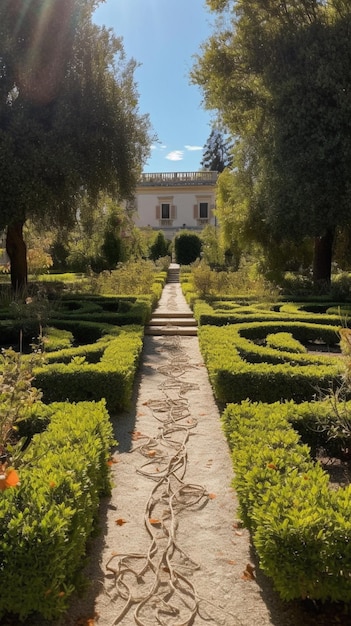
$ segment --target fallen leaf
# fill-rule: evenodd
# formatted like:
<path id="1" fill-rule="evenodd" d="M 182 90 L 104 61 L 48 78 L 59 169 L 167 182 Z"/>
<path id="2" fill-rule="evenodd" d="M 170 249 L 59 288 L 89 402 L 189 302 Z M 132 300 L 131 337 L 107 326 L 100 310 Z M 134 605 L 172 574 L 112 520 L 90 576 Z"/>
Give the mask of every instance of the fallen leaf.
<path id="1" fill-rule="evenodd" d="M 111 466 L 115 464 L 119 463 L 119 460 L 113 457 L 107 461 L 107 463 L 110 467 Z"/>
<path id="2" fill-rule="evenodd" d="M 255 575 L 254 573 L 255 567 L 249 563 L 248 563 L 245 569 L 241 578 L 244 580 L 250 581 L 255 580 Z"/>
<path id="3" fill-rule="evenodd" d="M 215 499 L 217 497 L 216 494 L 212 493 L 209 493 L 207 497 L 209 498 L 207 499 Z"/>
<path id="4" fill-rule="evenodd" d="M 118 526 L 122 526 L 123 524 L 127 523 L 127 520 L 126 520 L 122 518 L 119 518 L 115 520 L 115 522 Z"/>
<path id="5" fill-rule="evenodd" d="M 141 438 L 142 437 L 143 437 L 142 433 L 139 431 L 132 431 L 131 436 L 132 434 L 132 440 L 137 440 Z"/>
<path id="6" fill-rule="evenodd" d="M 235 531 L 235 535 L 240 536 L 244 535 L 243 534 L 243 533 L 239 531 Z"/>
<path id="7" fill-rule="evenodd" d="M 156 455 L 156 451 L 155 450 L 151 450 L 147 452 L 147 455 L 150 457 L 154 457 Z"/>
<path id="8" fill-rule="evenodd" d="M 152 525 L 159 525 L 161 524 L 161 520 L 154 518 L 149 518 L 149 523 Z"/>

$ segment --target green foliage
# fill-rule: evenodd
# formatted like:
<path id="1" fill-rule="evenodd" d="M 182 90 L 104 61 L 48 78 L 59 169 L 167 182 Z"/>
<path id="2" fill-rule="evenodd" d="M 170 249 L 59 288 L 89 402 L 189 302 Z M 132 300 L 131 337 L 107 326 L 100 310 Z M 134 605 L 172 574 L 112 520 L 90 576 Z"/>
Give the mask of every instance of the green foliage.
<path id="1" fill-rule="evenodd" d="M 126 328 L 120 331 L 117 337 L 111 338 L 109 342 L 103 341 L 99 347 L 103 351 L 99 362 L 87 362 L 75 359 L 75 356 L 85 356 L 83 352 L 72 354 L 71 362 L 67 363 L 63 354 L 59 354 L 59 362 L 55 363 L 53 358 L 44 368 L 35 369 L 35 384 L 42 390 L 44 402 L 63 401 L 67 399 L 71 402 L 78 402 L 84 400 L 98 401 L 104 397 L 108 410 L 113 413 L 127 407 L 130 403 L 134 378 L 142 347 L 142 329 Z"/>
<path id="2" fill-rule="evenodd" d="M 189 279 L 192 284 L 192 289 L 197 293 L 199 297 L 220 296 L 228 296 L 228 294 L 236 294 L 246 292 L 250 292 L 251 297 L 261 298 L 262 300 L 273 299 L 277 297 L 278 293 L 277 289 L 256 272 L 254 265 L 244 263 L 242 267 L 237 271 L 212 270 L 206 262 L 202 261 L 196 262 L 191 266 L 191 272 Z"/>
<path id="3" fill-rule="evenodd" d="M 101 252 L 106 265 L 106 269 L 111 270 L 115 268 L 121 259 L 121 250 L 120 227 L 120 221 L 119 214 L 116 208 L 112 208 L 108 216 L 104 232 L 103 242 L 101 248 Z"/>
<path id="4" fill-rule="evenodd" d="M 2 31 L 0 56 L 4 60 L 0 94 L 0 126 L 2 133 L 3 158 L 0 165 L 1 195 L 1 227 L 22 225 L 29 218 L 36 224 L 62 224 L 71 229 L 74 224 L 77 210 L 84 195 L 97 199 L 100 190 L 113 198 L 128 198 L 134 188 L 148 154 L 151 139 L 149 135 L 150 126 L 148 117 L 139 113 L 137 88 L 134 80 L 135 60 L 126 60 L 122 42 L 112 32 L 93 23 L 92 16 L 96 3 L 72 0 L 63 12 L 61 0 L 53 0 L 48 11 L 45 0 L 39 0 L 24 7 L 22 1 L 8 10 L 7 2 L 0 5 L 0 20 Z M 18 247 L 11 251 L 11 270 L 18 260 Z M 36 53 L 33 57 L 33 32 L 37 32 Z M 20 273 L 25 275 L 25 263 Z"/>
<path id="5" fill-rule="evenodd" d="M 266 345 L 276 350 L 279 350 L 284 352 L 299 353 L 307 353 L 307 348 L 294 338 L 291 333 L 285 332 L 279 332 L 266 335 Z"/>
<path id="6" fill-rule="evenodd" d="M 15 614 L 21 621 L 36 611 L 49 620 L 59 616 L 67 606 L 75 585 L 77 572 L 83 565 L 87 539 L 91 533 L 98 509 L 99 496 L 109 493 L 109 471 L 107 462 L 112 441 L 112 427 L 103 402 L 97 404 L 85 402 L 77 405 L 64 404 L 47 407 L 46 411 L 51 418 L 47 431 L 33 438 L 32 444 L 25 454 L 19 471 L 21 482 L 19 487 L 5 490 L 0 499 L 0 585 L 7 592 L 0 595 L 0 617 L 9 612 Z"/>
<path id="7" fill-rule="evenodd" d="M 209 137 L 204 147 L 204 150 L 201 165 L 204 170 L 215 171 L 221 173 L 226 168 L 231 166 L 232 162 L 232 154 L 231 156 L 232 144 L 230 139 L 226 138 L 219 128 L 213 126 Z"/>
<path id="8" fill-rule="evenodd" d="M 16 462 L 19 454 L 24 443 L 22 440 L 17 441 L 17 434 L 19 423 L 27 418 L 33 405 L 41 399 L 41 393 L 32 386 L 34 365 L 40 363 L 40 356 L 33 354 L 30 359 L 24 359 L 21 354 L 17 353 L 11 349 L 1 351 L 0 372 L 0 468 L 5 469 L 7 464 L 11 465 Z"/>
<path id="9" fill-rule="evenodd" d="M 273 581 L 282 598 L 286 600 L 297 599 L 327 600 L 348 602 L 351 598 L 348 576 L 351 560 L 351 552 L 348 547 L 351 529 L 350 507 L 351 487 L 334 491 L 329 488 L 327 475 L 318 464 L 314 464 L 309 457 L 308 447 L 300 443 L 298 437 L 287 421 L 287 413 L 292 414 L 300 409 L 292 404 L 255 404 L 245 402 L 240 405 L 229 405 L 223 415 L 224 426 L 233 454 L 232 458 L 235 472 L 234 485 L 238 493 L 243 519 L 252 531 L 254 545 L 259 557 L 260 567 Z"/>
<path id="10" fill-rule="evenodd" d="M 351 49 L 349 39 L 351 13 L 350 4 L 336 0 L 311 2 L 303 0 L 289 3 L 264 2 L 253 0 L 211 0 L 207 3 L 215 11 L 226 11 L 224 19 L 218 21 L 213 35 L 205 43 L 192 72 L 192 80 L 203 88 L 206 108 L 218 110 L 220 120 L 236 139 L 236 161 L 227 201 L 219 202 L 219 214 L 227 240 L 236 243 L 242 233 L 262 245 L 270 266 L 278 249 L 284 255 L 282 242 L 303 242 L 308 238 L 315 241 L 313 271 L 315 282 L 320 278 L 330 279 L 331 247 L 335 229 L 349 224 L 350 189 L 348 184 L 351 159 L 350 143 L 350 101 L 347 96 L 351 78 L 350 67 Z M 304 254 L 299 244 L 294 252 Z"/>
<path id="11" fill-rule="evenodd" d="M 159 231 L 156 236 L 153 242 L 150 246 L 150 250 L 149 255 L 151 260 L 155 261 L 161 257 L 165 257 L 169 254 L 170 242 L 166 240 L 165 236 L 163 231 Z"/>
<path id="12" fill-rule="evenodd" d="M 197 235 L 193 233 L 185 231 L 182 231 L 176 235 L 174 241 L 174 246 L 175 254 L 177 261 L 180 265 L 188 265 L 196 261 L 200 257 L 202 246 L 201 242 L 201 238 Z"/>
<path id="13" fill-rule="evenodd" d="M 43 345 L 45 352 L 50 352 L 59 350 L 70 347 L 73 342 L 73 335 L 70 331 L 53 327 L 46 327 L 44 335 L 42 339 Z"/>
<path id="14" fill-rule="evenodd" d="M 316 326 L 312 324 L 277 322 L 233 325 L 219 328 L 212 326 L 201 326 L 199 330 L 200 347 L 205 361 L 216 398 L 222 402 L 240 402 L 248 398 L 254 401 L 274 402 L 284 398 L 301 402 L 314 397 L 318 390 L 332 388 L 337 380 L 341 382 L 342 363 L 338 359 L 321 356 L 284 352 L 258 345 L 258 340 L 263 339 L 268 333 L 286 331 L 292 332 L 294 338 L 305 344 L 308 340 L 323 337 L 327 342 L 336 343 L 338 338 L 335 328 L 322 325 Z"/>
<path id="15" fill-rule="evenodd" d="M 224 267 L 224 251 L 221 245 L 219 234 L 219 229 L 215 226 L 209 224 L 204 227 L 201 233 L 202 245 L 202 256 L 204 261 L 212 267 Z"/>
<path id="16" fill-rule="evenodd" d="M 149 293 L 155 278 L 155 265 L 150 261 L 141 260 L 132 260 L 119 265 L 117 269 L 111 272 L 103 272 L 99 277 L 95 279 L 95 292 L 107 294 L 125 294 L 136 295 Z"/>

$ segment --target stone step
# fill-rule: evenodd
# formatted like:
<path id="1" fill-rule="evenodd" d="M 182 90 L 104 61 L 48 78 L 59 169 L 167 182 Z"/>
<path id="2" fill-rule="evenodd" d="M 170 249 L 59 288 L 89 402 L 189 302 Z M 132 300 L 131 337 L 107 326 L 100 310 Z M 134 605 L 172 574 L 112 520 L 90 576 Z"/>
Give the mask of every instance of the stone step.
<path id="1" fill-rule="evenodd" d="M 170 326 L 168 325 L 185 327 L 188 326 L 198 326 L 194 318 L 181 318 L 175 317 L 169 318 L 165 318 L 152 318 L 149 323 L 149 326 Z"/>
<path id="2" fill-rule="evenodd" d="M 170 318 L 173 319 L 173 318 L 180 319 L 194 319 L 193 316 L 192 312 L 180 312 L 176 311 L 176 312 L 169 311 L 159 312 L 155 311 L 152 315 L 152 319 L 159 319 L 157 318 L 164 319 Z"/>
<path id="3" fill-rule="evenodd" d="M 145 335 L 162 335 L 193 336 L 197 336 L 197 327 L 192 327 L 160 326 L 145 326 Z"/>

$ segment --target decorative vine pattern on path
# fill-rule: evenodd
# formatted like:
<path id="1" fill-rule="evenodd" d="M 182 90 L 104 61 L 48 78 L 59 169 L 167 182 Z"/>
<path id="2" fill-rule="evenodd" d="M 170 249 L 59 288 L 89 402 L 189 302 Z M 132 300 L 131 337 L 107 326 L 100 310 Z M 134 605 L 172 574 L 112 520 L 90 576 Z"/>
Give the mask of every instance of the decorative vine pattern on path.
<path id="1" fill-rule="evenodd" d="M 211 602 L 199 597 L 191 579 L 193 572 L 201 567 L 184 552 L 177 539 L 178 516 L 186 510 L 190 511 L 199 510 L 209 504 L 210 500 L 217 497 L 201 485 L 186 482 L 187 459 L 187 444 L 190 436 L 196 434 L 197 420 L 192 416 L 187 394 L 198 388 L 197 384 L 184 380 L 188 371 L 194 379 L 194 368 L 179 336 L 164 336 L 158 340 L 158 350 L 167 354 L 167 363 L 157 367 L 157 372 L 164 378 L 158 387 L 161 397 L 148 399 L 143 405 L 147 406 L 158 426 L 158 433 L 153 437 L 135 430 L 131 435 L 135 445 L 133 452 L 142 455 L 143 460 L 137 472 L 154 483 L 146 503 L 144 513 L 144 526 L 150 541 L 146 553 L 113 553 L 106 564 L 107 572 L 114 577 L 115 592 L 118 599 L 118 611 L 111 622 L 111 626 L 116 626 L 127 616 L 140 626 L 190 626 L 198 615 L 204 623 L 241 624 L 234 616 L 223 612 L 222 619 L 218 620 L 218 607 L 215 607 L 215 617 L 211 617 Z M 177 310 L 176 290 L 170 285 L 166 309 Z M 121 525 L 126 521 L 120 518 L 115 522 Z"/>
<path id="2" fill-rule="evenodd" d="M 129 611 L 133 610 L 134 622 L 140 626 L 155 624 L 185 626 L 192 624 L 196 615 L 201 613 L 202 605 L 207 601 L 199 598 L 191 581 L 191 572 L 199 567 L 182 549 L 177 542 L 177 516 L 186 509 L 202 508 L 216 495 L 207 492 L 203 486 L 186 482 L 187 456 L 187 444 L 190 434 L 197 427 L 197 420 L 192 417 L 186 393 L 198 386 L 183 380 L 183 376 L 192 366 L 178 336 L 163 338 L 163 348 L 169 355 L 168 363 L 159 367 L 157 371 L 165 377 L 159 388 L 164 399 L 149 399 L 146 404 L 159 424 L 158 436 L 150 437 L 137 431 L 133 432 L 133 439 L 140 442 L 134 450 L 144 457 L 144 461 L 137 471 L 155 483 L 145 506 L 144 526 L 151 539 L 147 553 L 113 554 L 106 565 L 107 572 L 113 573 L 118 596 L 124 600 L 124 605 L 110 625 L 117 625 Z M 212 621 L 207 606 L 204 616 L 205 621 Z"/>

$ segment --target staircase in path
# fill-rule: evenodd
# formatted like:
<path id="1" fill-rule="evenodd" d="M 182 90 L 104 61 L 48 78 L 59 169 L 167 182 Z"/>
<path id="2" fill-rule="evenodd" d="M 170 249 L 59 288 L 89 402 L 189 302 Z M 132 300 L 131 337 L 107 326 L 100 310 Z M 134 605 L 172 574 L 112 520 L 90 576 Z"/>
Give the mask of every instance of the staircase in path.
<path id="1" fill-rule="evenodd" d="M 190 307 L 186 306 L 183 311 L 179 311 L 177 306 L 174 311 L 169 303 L 172 302 L 172 293 L 175 299 L 180 290 L 179 273 L 179 266 L 172 263 L 168 270 L 167 279 L 159 305 L 154 312 L 150 321 L 145 330 L 145 335 L 166 335 L 193 336 L 197 336 L 197 325 Z M 167 300 L 168 306 L 163 304 Z"/>

